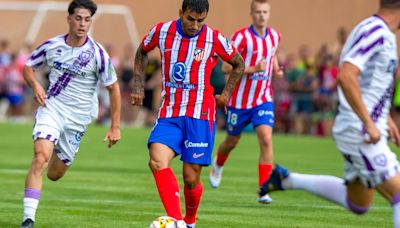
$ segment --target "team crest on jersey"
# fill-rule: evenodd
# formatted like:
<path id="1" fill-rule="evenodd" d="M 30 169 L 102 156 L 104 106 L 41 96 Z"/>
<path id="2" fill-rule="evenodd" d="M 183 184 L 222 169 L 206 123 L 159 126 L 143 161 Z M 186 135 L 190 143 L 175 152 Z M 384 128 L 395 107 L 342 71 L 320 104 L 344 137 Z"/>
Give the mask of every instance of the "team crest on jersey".
<path id="1" fill-rule="evenodd" d="M 80 54 L 78 58 L 78 59 L 82 65 L 86 65 L 94 56 L 93 52 L 89 50 L 86 50 L 81 53 Z"/>
<path id="2" fill-rule="evenodd" d="M 205 54 L 205 50 L 203 49 L 196 48 L 194 52 L 194 59 L 199 62 L 200 61 L 204 59 Z"/>

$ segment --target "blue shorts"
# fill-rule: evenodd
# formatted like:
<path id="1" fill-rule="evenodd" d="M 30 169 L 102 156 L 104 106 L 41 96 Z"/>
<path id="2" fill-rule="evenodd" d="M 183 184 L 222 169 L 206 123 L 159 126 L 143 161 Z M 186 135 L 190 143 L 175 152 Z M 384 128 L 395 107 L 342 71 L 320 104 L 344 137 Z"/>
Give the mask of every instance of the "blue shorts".
<path id="1" fill-rule="evenodd" d="M 23 95 L 21 94 L 9 94 L 8 93 L 7 98 L 9 101 L 11 106 L 17 106 L 21 104 L 22 104 L 23 100 Z"/>
<path id="2" fill-rule="evenodd" d="M 172 149 L 177 155 L 181 155 L 180 160 L 186 163 L 205 165 L 210 165 L 214 142 L 216 125 L 215 127 L 215 122 L 211 124 L 209 120 L 204 120 L 187 117 L 177 117 L 175 118 L 159 118 L 155 124 L 148 141 L 148 146 L 149 148 L 151 143 L 160 143 L 165 145 Z"/>
<path id="3" fill-rule="evenodd" d="M 236 136 L 241 134 L 243 130 L 249 123 L 253 124 L 254 128 L 260 125 L 267 125 L 273 128 L 274 124 L 274 107 L 272 102 L 267 102 L 265 103 L 250 109 L 239 109 L 228 107 L 228 113 L 226 121 L 226 130 L 229 135 Z"/>

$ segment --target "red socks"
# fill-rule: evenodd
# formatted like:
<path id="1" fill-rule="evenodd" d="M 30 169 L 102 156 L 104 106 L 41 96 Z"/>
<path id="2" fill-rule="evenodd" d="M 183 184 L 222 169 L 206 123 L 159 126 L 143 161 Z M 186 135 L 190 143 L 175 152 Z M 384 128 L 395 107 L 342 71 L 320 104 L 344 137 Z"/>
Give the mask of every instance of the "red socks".
<path id="1" fill-rule="evenodd" d="M 259 164 L 258 173 L 259 171 L 259 186 L 262 187 L 265 182 L 269 180 L 272 170 L 272 164 Z"/>
<path id="2" fill-rule="evenodd" d="M 227 155 L 222 155 L 219 153 L 217 153 L 216 165 L 217 164 L 219 166 L 223 166 L 226 161 L 228 158 L 230 154 L 230 153 L 225 154 Z"/>
<path id="3" fill-rule="evenodd" d="M 186 214 L 184 219 L 187 224 L 193 224 L 196 222 L 196 218 L 197 212 L 200 202 L 203 191 L 203 186 L 201 182 L 200 181 L 194 189 L 190 189 L 185 186 L 184 189 L 185 204 Z"/>
<path id="4" fill-rule="evenodd" d="M 153 174 L 158 190 L 161 200 L 164 206 L 166 212 L 168 216 L 172 217 L 178 220 L 182 220 L 182 215 L 180 206 L 180 202 L 179 185 L 175 175 L 171 168 L 166 168 L 153 173 Z"/>

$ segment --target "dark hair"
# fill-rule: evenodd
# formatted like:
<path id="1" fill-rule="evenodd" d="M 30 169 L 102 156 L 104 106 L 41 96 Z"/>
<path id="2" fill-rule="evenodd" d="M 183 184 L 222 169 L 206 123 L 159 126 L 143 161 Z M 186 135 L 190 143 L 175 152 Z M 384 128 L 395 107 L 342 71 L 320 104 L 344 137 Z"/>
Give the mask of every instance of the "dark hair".
<path id="1" fill-rule="evenodd" d="M 380 8 L 393 9 L 400 9 L 400 0 L 380 0 Z"/>
<path id="2" fill-rule="evenodd" d="M 182 11 L 184 12 L 188 9 L 197 13 L 209 12 L 209 4 L 208 0 L 183 0 L 182 7 Z"/>
<path id="3" fill-rule="evenodd" d="M 82 8 L 87 9 L 91 12 L 91 16 L 92 16 L 96 13 L 97 7 L 96 3 L 94 1 L 90 0 L 74 0 L 69 4 L 68 11 L 69 15 L 75 14 L 74 13 L 75 9 L 78 8 Z"/>

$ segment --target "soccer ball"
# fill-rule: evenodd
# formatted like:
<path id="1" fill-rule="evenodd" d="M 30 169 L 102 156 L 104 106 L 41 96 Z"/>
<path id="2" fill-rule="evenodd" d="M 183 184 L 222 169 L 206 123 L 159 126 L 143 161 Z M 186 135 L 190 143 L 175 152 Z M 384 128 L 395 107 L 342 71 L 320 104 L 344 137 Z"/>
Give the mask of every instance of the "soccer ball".
<path id="1" fill-rule="evenodd" d="M 186 225 L 184 221 L 182 220 L 177 221 L 177 220 L 171 217 L 167 216 L 162 216 L 157 218 L 150 224 L 149 228 L 186 228 Z"/>

